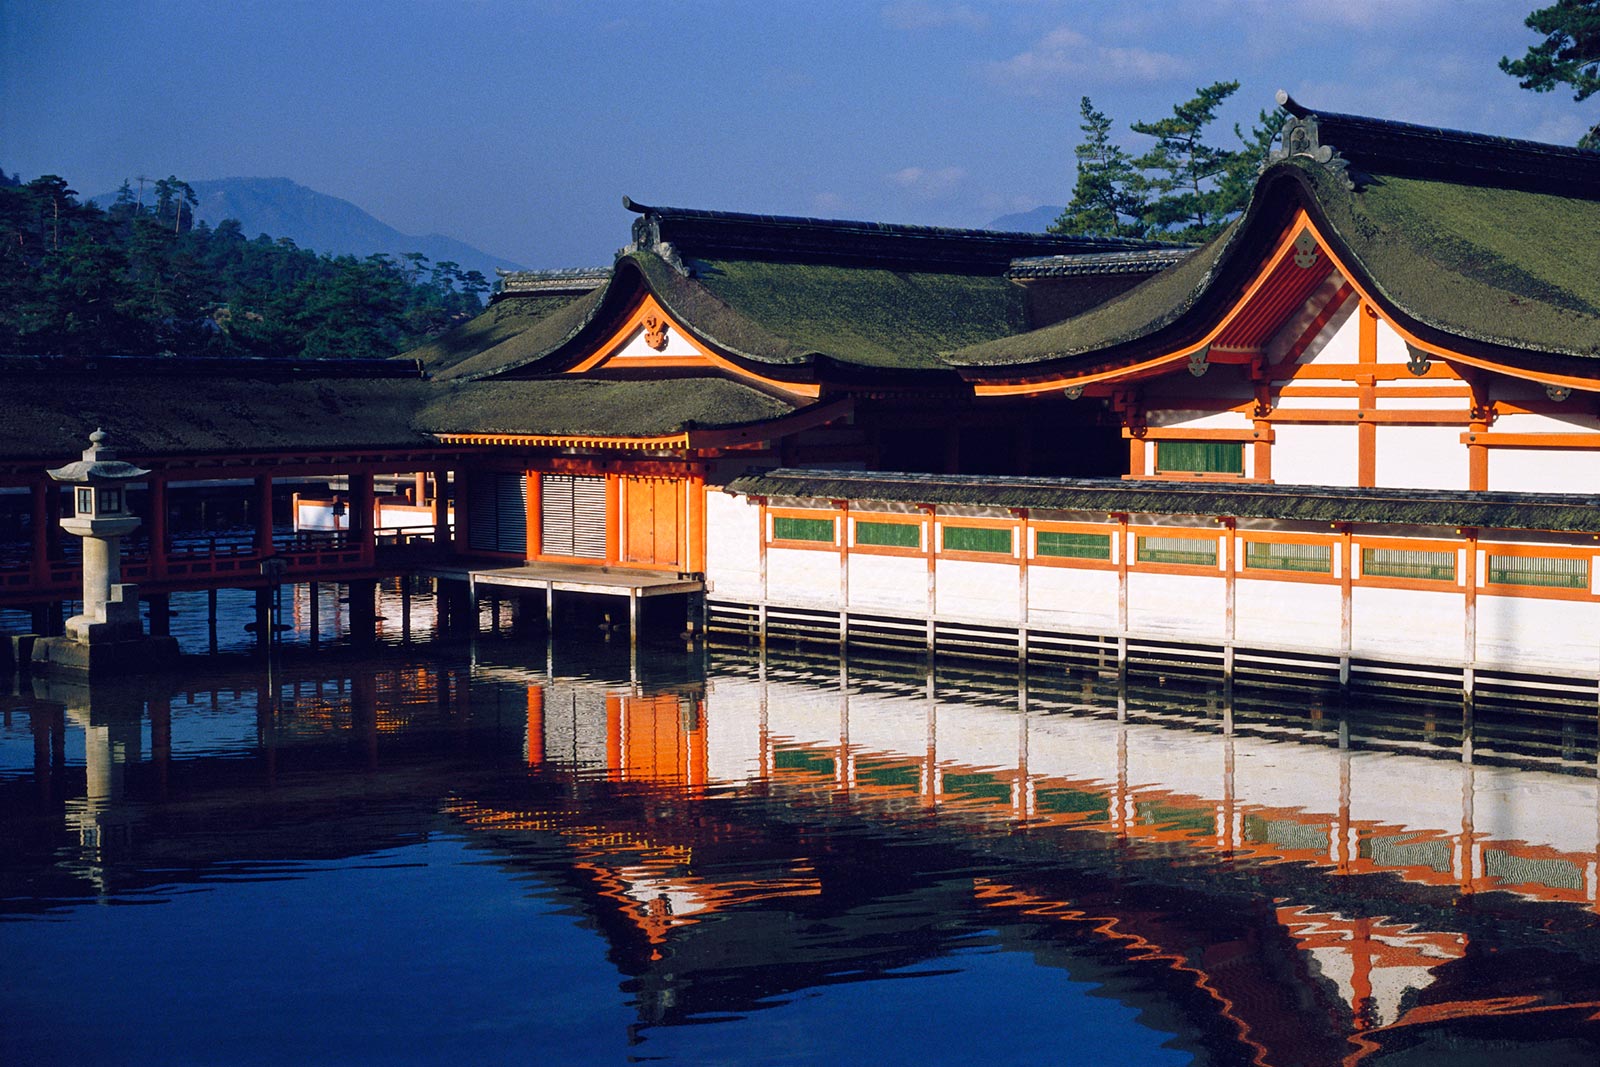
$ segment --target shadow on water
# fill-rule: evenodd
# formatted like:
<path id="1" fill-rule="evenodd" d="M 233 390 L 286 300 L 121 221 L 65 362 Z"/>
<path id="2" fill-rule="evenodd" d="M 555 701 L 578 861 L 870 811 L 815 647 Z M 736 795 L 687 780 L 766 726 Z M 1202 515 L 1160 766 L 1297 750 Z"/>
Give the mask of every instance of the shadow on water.
<path id="1" fill-rule="evenodd" d="M 309 616 L 297 607 L 271 662 L 237 653 L 195 657 L 177 680 L 85 690 L 24 682 L 0 706 L 0 946 L 9 1022 L 0 1037 L 5 1062 L 436 1062 L 442 1058 L 768 1063 L 871 1060 L 894 1062 L 1385 1063 L 1594 1062 L 1600 1045 L 1595 718 L 1476 714 L 1441 704 L 1343 705 L 1316 691 L 1221 689 L 1167 679 L 772 650 L 604 640 L 593 613 L 559 618 L 555 639 L 485 605 L 478 636 L 439 634 L 426 591 L 385 589 L 379 647 L 349 650 L 325 620 L 336 655 L 309 653 Z M 181 640 L 209 645 L 203 593 Z M 334 619 L 338 590 L 318 590 L 322 620 Z M 246 607 L 221 612 L 235 630 Z"/>

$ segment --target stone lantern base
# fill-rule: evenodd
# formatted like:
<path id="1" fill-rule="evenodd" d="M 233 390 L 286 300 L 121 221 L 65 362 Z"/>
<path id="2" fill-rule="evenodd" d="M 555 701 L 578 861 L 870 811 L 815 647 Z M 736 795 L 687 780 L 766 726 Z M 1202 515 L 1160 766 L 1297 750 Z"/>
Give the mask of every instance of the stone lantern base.
<path id="1" fill-rule="evenodd" d="M 32 666 L 34 672 L 96 678 L 117 674 L 142 673 L 166 668 L 174 664 L 180 655 L 175 638 L 147 636 L 143 633 L 136 585 L 118 584 L 111 587 L 111 595 L 95 617 L 77 615 L 67 620 L 65 636 L 39 639 L 33 645 Z"/>

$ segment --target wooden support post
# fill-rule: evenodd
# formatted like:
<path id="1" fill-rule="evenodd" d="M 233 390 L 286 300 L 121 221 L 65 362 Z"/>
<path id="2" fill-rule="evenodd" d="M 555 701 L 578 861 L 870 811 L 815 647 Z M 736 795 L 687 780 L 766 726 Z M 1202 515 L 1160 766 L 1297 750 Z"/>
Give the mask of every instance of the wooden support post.
<path id="1" fill-rule="evenodd" d="M 449 470 L 443 466 L 434 469 L 432 476 L 434 489 L 432 501 L 434 526 L 434 539 L 436 548 L 441 555 L 448 554 L 450 547 L 450 535 Z"/>
<path id="2" fill-rule="evenodd" d="M 555 629 L 554 625 L 555 619 L 554 598 L 553 600 L 554 588 L 553 581 L 545 581 L 545 616 L 547 633 L 553 635 Z"/>
<path id="3" fill-rule="evenodd" d="M 147 481 L 147 527 L 150 549 L 149 564 L 151 576 L 155 578 L 165 577 L 168 569 L 168 507 L 165 475 L 153 473 Z"/>
<path id="4" fill-rule="evenodd" d="M 254 547 L 257 554 L 263 556 L 272 555 L 273 549 L 272 479 L 270 474 L 261 474 L 255 478 L 254 523 Z"/>
<path id="5" fill-rule="evenodd" d="M 208 614 L 208 624 L 209 650 L 214 656 L 218 650 L 218 592 L 216 588 L 211 588 L 207 590 Z"/>
<path id="6" fill-rule="evenodd" d="M 350 638 L 352 644 L 358 646 L 371 645 L 376 639 L 376 582 L 369 579 L 351 581 L 348 586 L 350 606 L 349 616 Z"/>
<path id="7" fill-rule="evenodd" d="M 640 613 L 640 597 L 638 588 L 630 588 L 628 595 L 629 638 L 630 648 L 636 650 L 638 645 Z"/>
<path id="8" fill-rule="evenodd" d="M 351 498 L 347 516 L 349 535 L 360 551 L 360 562 L 363 567 L 371 567 L 375 561 L 375 501 L 372 471 L 362 470 L 349 475 Z"/>
<path id="9" fill-rule="evenodd" d="M 167 637 L 171 634 L 170 620 L 172 615 L 169 594 L 149 594 L 144 598 L 148 606 L 149 618 L 149 632 L 151 636 Z"/>
<path id="10" fill-rule="evenodd" d="M 401 596 L 402 634 L 402 643 L 409 646 L 411 635 L 411 602 L 412 602 L 409 576 L 404 575 L 400 578 Z"/>
<path id="11" fill-rule="evenodd" d="M 43 587 L 48 581 L 51 555 L 50 546 L 55 536 L 56 525 L 49 513 L 49 505 L 54 483 L 42 476 L 30 484 L 31 583 L 36 587 Z"/>

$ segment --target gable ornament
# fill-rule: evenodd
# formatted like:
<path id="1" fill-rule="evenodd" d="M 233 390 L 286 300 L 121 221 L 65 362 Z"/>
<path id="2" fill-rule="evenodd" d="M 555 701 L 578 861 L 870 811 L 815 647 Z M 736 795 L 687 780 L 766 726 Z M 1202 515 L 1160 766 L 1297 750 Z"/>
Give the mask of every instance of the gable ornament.
<path id="1" fill-rule="evenodd" d="M 1303 229 L 1297 236 L 1294 242 L 1293 262 L 1296 267 L 1302 269 L 1308 269 L 1317 264 L 1320 250 L 1315 236 L 1307 229 Z"/>
<path id="2" fill-rule="evenodd" d="M 1412 374 L 1419 377 L 1425 376 L 1431 368 L 1431 361 L 1425 352 L 1420 349 L 1408 344 L 1409 359 L 1406 365 L 1407 370 Z"/>
<path id="3" fill-rule="evenodd" d="M 1207 345 L 1189 355 L 1187 367 L 1189 373 L 1196 378 L 1202 377 L 1209 368 L 1208 358 L 1211 345 Z"/>
<path id="4" fill-rule="evenodd" d="M 1328 169 L 1350 190 L 1356 189 L 1356 181 L 1349 172 L 1349 162 L 1332 146 L 1321 143 L 1317 116 L 1311 113 L 1301 117 L 1290 114 L 1286 119 L 1281 131 L 1279 145 L 1272 150 L 1262 164 L 1262 170 L 1275 163 L 1291 158 L 1306 158 Z M 1288 95 L 1281 91 L 1276 96 L 1281 107 L 1289 102 Z"/>
<path id="5" fill-rule="evenodd" d="M 665 349 L 667 342 L 667 324 L 665 320 L 658 316 L 652 314 L 644 317 L 641 321 L 644 331 L 645 342 L 651 348 L 657 351 L 661 351 Z"/>
<path id="6" fill-rule="evenodd" d="M 1569 398 L 1572 392 L 1572 388 L 1568 387 L 1551 384 L 1546 386 L 1546 395 L 1553 401 L 1559 403 L 1563 402 Z"/>

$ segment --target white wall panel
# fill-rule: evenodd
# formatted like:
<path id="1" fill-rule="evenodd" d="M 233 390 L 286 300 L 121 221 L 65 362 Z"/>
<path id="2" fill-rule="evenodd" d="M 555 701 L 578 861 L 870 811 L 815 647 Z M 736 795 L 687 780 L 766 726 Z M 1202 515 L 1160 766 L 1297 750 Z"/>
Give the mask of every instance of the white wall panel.
<path id="1" fill-rule="evenodd" d="M 1478 660 L 1531 669 L 1546 668 L 1588 672 L 1600 668 L 1600 606 L 1593 603 L 1486 595 L 1480 590 L 1477 599 L 1477 652 Z"/>
<path id="2" fill-rule="evenodd" d="M 849 588 L 850 606 L 853 610 L 902 614 L 918 618 L 926 617 L 928 605 L 928 575 L 927 562 L 925 558 L 864 554 L 852 554 L 849 561 Z"/>
<path id="3" fill-rule="evenodd" d="M 1005 563 L 982 563 L 959 560 L 941 559 L 937 561 L 937 614 L 947 617 L 979 618 L 1001 624 L 1014 625 L 1019 621 L 1019 569 L 1015 561 L 1003 556 Z"/>
<path id="4" fill-rule="evenodd" d="M 1224 634 L 1225 612 L 1225 581 L 1220 575 L 1210 576 L 1200 569 L 1196 575 L 1129 573 L 1129 630 L 1138 633 L 1220 639 Z"/>
<path id="5" fill-rule="evenodd" d="M 1377 426 L 1375 478 L 1378 487 L 1468 489 L 1468 449 L 1461 441 L 1462 426 L 1392 426 Z"/>
<path id="6" fill-rule="evenodd" d="M 793 549 L 769 547 L 767 558 L 767 588 L 769 601 L 799 606 L 816 606 L 840 609 L 840 556 L 834 551 Z"/>
<path id="7" fill-rule="evenodd" d="M 1272 473 L 1274 482 L 1284 484 L 1353 486 L 1358 483 L 1358 452 L 1357 429 L 1353 426 L 1334 426 L 1279 424 L 1274 426 L 1275 442 L 1272 446 Z"/>
<path id="8" fill-rule="evenodd" d="M 1600 451 L 1571 451 L 1548 449 L 1519 449 L 1491 448 L 1488 457 L 1488 488 L 1493 491 L 1575 493 L 1600 493 Z"/>
<path id="9" fill-rule="evenodd" d="M 706 493 L 706 558 L 707 576 L 716 598 L 759 600 L 761 595 L 760 572 L 760 510 L 750 499 L 713 490 Z"/>
<path id="10" fill-rule="evenodd" d="M 1291 645 L 1335 649 L 1339 647 L 1341 624 L 1341 593 L 1340 586 L 1240 578 L 1236 584 L 1235 636 L 1238 642 L 1268 645 Z"/>
<path id="11" fill-rule="evenodd" d="M 1462 657 L 1464 646 L 1464 594 L 1452 586 L 1441 592 L 1356 586 L 1352 591 L 1352 650 L 1358 655 L 1370 655 L 1393 659 L 1414 655 L 1420 658 L 1457 660 Z"/>
<path id="12" fill-rule="evenodd" d="M 1116 629 L 1118 621 L 1118 576 L 1115 571 L 1074 569 L 1035 565 L 1029 569 L 1029 605 L 1030 625 L 1067 629 L 1079 627 L 1097 631 Z"/>

